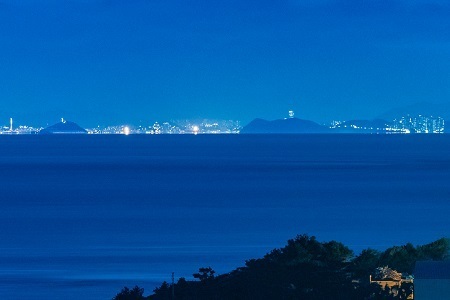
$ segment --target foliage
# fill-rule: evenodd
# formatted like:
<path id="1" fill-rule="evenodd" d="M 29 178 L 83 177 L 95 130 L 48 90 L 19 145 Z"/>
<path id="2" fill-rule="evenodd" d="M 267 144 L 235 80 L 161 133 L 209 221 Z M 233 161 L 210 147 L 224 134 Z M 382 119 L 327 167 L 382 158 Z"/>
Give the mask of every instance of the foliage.
<path id="1" fill-rule="evenodd" d="M 299 235 L 293 239 L 287 241 L 287 245 L 279 249 L 274 249 L 262 258 L 247 260 L 244 267 L 238 268 L 227 274 L 217 276 L 211 267 L 200 268 L 198 272 L 192 275 L 199 281 L 188 281 L 181 277 L 174 286 L 175 300 L 210 299 L 220 300 L 225 299 L 336 299 L 406 299 L 413 290 L 413 284 L 403 282 L 400 287 L 386 288 L 376 284 L 369 284 L 369 274 L 373 275 L 379 279 L 392 279 L 399 280 L 404 272 L 411 273 L 417 260 L 423 260 L 430 259 L 439 260 L 448 258 L 450 244 L 448 239 L 441 239 L 426 245 L 415 247 L 411 244 L 391 247 L 382 252 L 372 249 L 363 250 L 360 254 L 355 257 L 350 249 L 341 243 L 336 241 L 320 242 L 313 236 Z M 155 289 L 149 299 L 160 300 L 172 299 L 172 286 L 164 282 L 161 286 Z"/>
<path id="2" fill-rule="evenodd" d="M 429 244 L 417 247 L 418 253 L 421 260 L 445 260 L 449 258 L 450 254 L 450 239 L 446 238 L 442 238 L 440 239 L 435 241 Z"/>
<path id="3" fill-rule="evenodd" d="M 372 249 L 366 249 L 361 252 L 361 254 L 354 258 L 351 265 L 351 269 L 357 278 L 368 278 L 372 271 L 376 269 L 379 264 L 381 254 L 379 251 Z"/>
<path id="4" fill-rule="evenodd" d="M 395 246 L 387 249 L 381 256 L 379 264 L 382 265 L 387 265 L 396 270 L 403 272 L 412 273 L 416 262 L 419 258 L 417 249 L 411 244 L 409 243 L 403 246 Z"/>
<path id="5" fill-rule="evenodd" d="M 402 246 L 396 246 L 389 248 L 383 252 L 377 265 L 387 265 L 396 270 L 403 273 L 412 273 L 414 269 L 416 261 L 423 260 L 444 260 L 449 257 L 450 245 L 449 239 L 442 238 L 431 243 L 425 245 L 414 247 L 412 244 L 408 243 Z"/>
<path id="6" fill-rule="evenodd" d="M 144 291 L 144 289 L 137 286 L 134 287 L 134 288 L 130 290 L 128 287 L 124 287 L 114 298 L 111 299 L 115 300 L 141 300 L 145 299 L 143 295 Z"/>
<path id="7" fill-rule="evenodd" d="M 161 284 L 161 286 L 154 289 L 154 294 L 159 296 L 162 299 L 171 299 L 172 294 L 171 290 L 172 286 L 170 285 L 165 281 Z"/>
<path id="8" fill-rule="evenodd" d="M 215 278 L 214 277 L 215 271 L 210 267 L 202 267 L 204 268 L 199 268 L 199 272 L 193 274 L 193 277 L 200 280 L 201 282 L 206 283 L 206 282 L 211 280 Z"/>

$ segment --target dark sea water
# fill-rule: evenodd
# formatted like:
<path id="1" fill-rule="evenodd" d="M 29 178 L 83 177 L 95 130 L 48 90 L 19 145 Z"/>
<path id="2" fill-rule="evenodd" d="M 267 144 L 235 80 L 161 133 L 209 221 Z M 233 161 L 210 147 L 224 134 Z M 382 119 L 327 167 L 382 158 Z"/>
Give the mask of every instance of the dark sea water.
<path id="1" fill-rule="evenodd" d="M 297 234 L 308 233 L 323 241 L 335 239 L 344 243 L 357 253 L 367 247 L 381 249 L 408 242 L 422 244 L 450 234 L 450 135 L 306 135 L 264 136 L 222 135 L 98 136 L 0 136 L 0 299 L 111 299 L 124 285 L 145 287 L 147 295 L 164 280 L 169 281 L 172 271 L 177 279 L 182 276 L 189 278 L 199 267 L 210 266 L 221 274 L 243 265 L 246 259 L 259 257 L 274 248 L 284 246 L 285 242 Z"/>

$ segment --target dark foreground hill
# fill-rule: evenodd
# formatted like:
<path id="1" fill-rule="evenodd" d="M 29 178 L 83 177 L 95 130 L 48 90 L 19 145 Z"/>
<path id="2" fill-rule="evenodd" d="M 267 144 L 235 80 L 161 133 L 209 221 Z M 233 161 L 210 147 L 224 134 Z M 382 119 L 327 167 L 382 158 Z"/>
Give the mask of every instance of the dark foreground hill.
<path id="1" fill-rule="evenodd" d="M 63 121 L 48 127 L 44 129 L 39 132 L 41 134 L 87 134 L 87 131 L 74 122 L 67 121 Z"/>
<path id="2" fill-rule="evenodd" d="M 271 121 L 260 119 L 256 119 L 251 122 L 240 130 L 240 134 L 291 134 L 326 133 L 330 133 L 331 131 L 328 127 L 320 125 L 312 121 L 295 118 L 289 118 L 287 119 L 282 119 Z"/>
<path id="3" fill-rule="evenodd" d="M 124 288 L 113 300 L 140 299 L 166 300 L 173 299 L 185 300 L 204 299 L 264 299 L 398 299 L 406 299 L 413 293 L 414 285 L 409 280 L 401 281 L 399 288 L 385 288 L 376 283 L 370 283 L 368 275 L 373 275 L 378 280 L 390 280 L 399 277 L 408 279 L 414 270 L 416 261 L 431 260 L 443 260 L 448 259 L 450 244 L 449 239 L 443 238 L 429 244 L 418 246 L 414 246 L 409 243 L 403 246 L 394 246 L 382 252 L 372 249 L 366 249 L 355 257 L 350 249 L 341 243 L 336 241 L 320 242 L 313 237 L 305 235 L 299 235 L 295 239 L 289 240 L 286 246 L 279 249 L 275 249 L 262 258 L 246 260 L 244 267 L 237 268 L 229 273 L 217 276 L 211 267 L 200 268 L 198 273 L 192 274 L 197 281 L 191 281 L 181 278 L 173 285 L 164 282 L 154 290 L 154 294 L 147 297 L 143 297 L 144 289 L 137 287 L 133 289 Z"/>

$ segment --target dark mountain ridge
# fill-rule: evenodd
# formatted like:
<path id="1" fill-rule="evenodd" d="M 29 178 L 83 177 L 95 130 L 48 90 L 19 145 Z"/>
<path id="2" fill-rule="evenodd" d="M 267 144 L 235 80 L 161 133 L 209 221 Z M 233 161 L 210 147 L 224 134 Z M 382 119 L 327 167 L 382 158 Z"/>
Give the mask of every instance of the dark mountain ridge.
<path id="1" fill-rule="evenodd" d="M 87 134 L 87 131 L 74 122 L 67 121 L 63 121 L 48 127 L 44 129 L 39 132 L 41 134 Z"/>
<path id="2" fill-rule="evenodd" d="M 391 109 L 380 115 L 376 118 L 391 120 L 400 118 L 407 115 L 416 116 L 421 115 L 426 116 L 441 117 L 447 120 L 450 120 L 450 102 L 435 103 L 431 102 L 419 102 L 413 104 L 395 108 Z"/>

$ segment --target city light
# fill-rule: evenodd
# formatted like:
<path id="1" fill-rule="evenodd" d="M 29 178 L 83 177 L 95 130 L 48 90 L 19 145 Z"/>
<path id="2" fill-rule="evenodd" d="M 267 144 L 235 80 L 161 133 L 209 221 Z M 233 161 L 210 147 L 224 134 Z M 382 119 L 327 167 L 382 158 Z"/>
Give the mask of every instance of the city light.
<path id="1" fill-rule="evenodd" d="M 120 124 L 85 128 L 88 134 L 123 134 L 125 135 L 136 134 L 239 134 L 242 128 L 240 121 L 231 120 L 197 119 L 193 120 L 186 119 L 184 120 L 174 120 L 150 123 L 137 126 Z M 364 120 L 348 121 L 333 120 L 329 125 L 323 124 L 337 133 L 366 133 L 389 134 L 441 134 L 445 132 L 445 120 L 441 117 L 418 115 L 414 116 L 406 115 L 393 120 L 377 120 L 377 122 Z M 0 125 L 0 134 L 36 134 L 45 128 L 18 124 L 13 127 L 13 119 L 11 117 L 7 125 Z M 294 118 L 294 112 L 289 110 L 289 118 Z M 70 123 L 62 117 L 60 123 Z"/>

